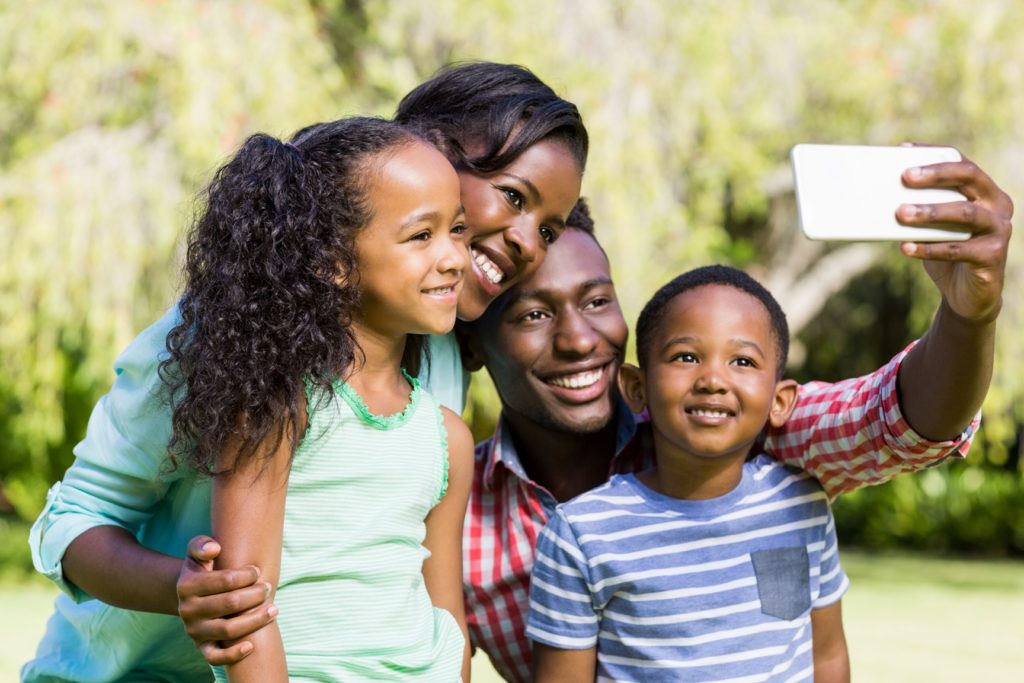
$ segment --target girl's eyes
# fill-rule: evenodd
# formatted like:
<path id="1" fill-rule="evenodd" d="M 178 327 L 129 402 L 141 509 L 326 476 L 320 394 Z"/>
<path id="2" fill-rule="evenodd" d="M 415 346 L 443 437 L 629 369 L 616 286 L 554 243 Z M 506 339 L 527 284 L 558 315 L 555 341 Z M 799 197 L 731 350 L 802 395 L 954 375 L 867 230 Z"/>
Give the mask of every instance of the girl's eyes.
<path id="1" fill-rule="evenodd" d="M 552 229 L 546 226 L 541 226 L 539 230 L 541 236 L 545 243 L 550 244 L 554 242 L 558 238 L 558 233 Z"/>
<path id="2" fill-rule="evenodd" d="M 682 352 L 674 355 L 671 359 L 673 361 L 679 361 L 685 363 L 697 363 L 698 359 L 696 355 L 692 353 L 688 352 Z"/>
<path id="3" fill-rule="evenodd" d="M 752 359 L 744 357 L 739 357 L 733 361 L 734 364 L 743 367 L 757 367 Z"/>
<path id="4" fill-rule="evenodd" d="M 453 234 L 462 235 L 466 233 L 467 229 L 466 225 L 464 223 L 460 223 L 455 225 L 450 229 Z"/>
<path id="5" fill-rule="evenodd" d="M 431 233 L 428 229 L 414 234 L 411 238 L 410 236 L 410 241 L 428 241 L 431 237 Z"/>

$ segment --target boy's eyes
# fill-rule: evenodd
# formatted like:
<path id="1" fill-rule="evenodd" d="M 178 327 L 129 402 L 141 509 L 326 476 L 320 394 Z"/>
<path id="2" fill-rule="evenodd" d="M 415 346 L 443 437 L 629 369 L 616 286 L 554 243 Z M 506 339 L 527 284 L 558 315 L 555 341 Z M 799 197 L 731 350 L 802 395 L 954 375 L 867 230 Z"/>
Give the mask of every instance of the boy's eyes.
<path id="1" fill-rule="evenodd" d="M 691 352 L 681 352 L 674 355 L 670 360 L 686 363 L 699 363 L 700 361 L 697 355 Z M 742 356 L 733 359 L 728 363 L 741 367 L 757 367 L 756 362 L 752 358 Z"/>

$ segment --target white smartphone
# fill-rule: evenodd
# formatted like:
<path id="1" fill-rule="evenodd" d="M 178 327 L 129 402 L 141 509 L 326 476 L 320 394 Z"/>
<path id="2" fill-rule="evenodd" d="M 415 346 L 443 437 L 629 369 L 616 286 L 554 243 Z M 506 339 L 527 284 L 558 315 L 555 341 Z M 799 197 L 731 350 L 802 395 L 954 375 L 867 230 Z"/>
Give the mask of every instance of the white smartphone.
<path id="1" fill-rule="evenodd" d="M 970 233 L 950 225 L 945 228 L 924 228 L 904 226 L 895 217 L 896 208 L 903 203 L 920 204 L 964 201 L 964 195 L 952 189 L 915 189 L 904 186 L 900 177 L 907 168 L 935 163 L 961 160 L 960 154 L 951 147 L 876 146 L 798 144 L 791 151 L 796 201 L 801 229 L 808 238 L 818 240 L 873 241 L 884 240 L 913 241 L 961 241 L 970 238 Z"/>

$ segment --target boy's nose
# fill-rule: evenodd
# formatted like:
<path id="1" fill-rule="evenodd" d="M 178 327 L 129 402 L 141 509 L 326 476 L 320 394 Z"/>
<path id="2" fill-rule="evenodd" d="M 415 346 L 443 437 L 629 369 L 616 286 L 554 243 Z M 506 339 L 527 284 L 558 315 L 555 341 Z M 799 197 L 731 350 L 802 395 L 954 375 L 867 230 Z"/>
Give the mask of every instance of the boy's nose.
<path id="1" fill-rule="evenodd" d="M 726 386 L 719 370 L 712 364 L 708 364 L 702 367 L 703 370 L 695 380 L 694 386 L 697 391 L 707 393 L 721 393 L 726 390 Z"/>

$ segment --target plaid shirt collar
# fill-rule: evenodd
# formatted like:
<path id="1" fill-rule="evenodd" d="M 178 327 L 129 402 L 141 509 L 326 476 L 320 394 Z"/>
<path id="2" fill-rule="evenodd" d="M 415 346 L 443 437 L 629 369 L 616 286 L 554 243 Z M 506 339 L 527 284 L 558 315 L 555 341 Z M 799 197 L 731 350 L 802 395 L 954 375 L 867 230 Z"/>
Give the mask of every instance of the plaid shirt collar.
<path id="1" fill-rule="evenodd" d="M 503 413 L 499 418 L 493 436 L 482 444 L 487 450 L 485 456 L 484 487 L 488 490 L 493 490 L 498 484 L 499 472 L 507 472 L 536 487 L 542 488 L 528 477 L 522 464 Z M 615 414 L 616 432 L 615 455 L 610 468 L 614 471 L 620 455 L 636 434 L 638 423 L 648 422 L 646 411 L 640 415 L 632 413 L 621 397 L 617 397 Z"/>

